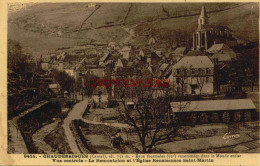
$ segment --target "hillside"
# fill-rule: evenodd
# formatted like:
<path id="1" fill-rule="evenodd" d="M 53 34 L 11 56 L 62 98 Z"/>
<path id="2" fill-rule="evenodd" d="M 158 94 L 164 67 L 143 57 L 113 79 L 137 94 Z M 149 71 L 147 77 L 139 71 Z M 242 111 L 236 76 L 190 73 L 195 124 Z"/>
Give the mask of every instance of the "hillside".
<path id="1" fill-rule="evenodd" d="M 88 43 L 93 39 L 102 42 L 107 43 L 111 41 L 115 41 L 119 43 L 128 42 L 144 45 L 147 40 L 139 35 L 143 33 L 150 33 L 150 29 L 160 32 L 160 31 L 167 30 L 190 34 L 197 28 L 197 19 L 200 13 L 202 4 L 198 3 L 174 3 L 168 4 L 152 3 L 148 4 L 110 3 L 95 4 L 95 6 L 91 6 L 87 3 L 39 3 L 27 7 L 17 11 L 13 11 L 9 10 L 8 31 L 8 37 L 20 41 L 25 48 L 36 55 L 47 51 L 54 50 L 60 47 L 65 47 L 78 45 Z M 246 4 L 224 3 L 209 3 L 205 5 L 212 24 L 216 24 L 229 26 L 234 32 L 234 35 L 244 40 L 254 41 L 258 40 L 258 5 L 255 3 Z"/>

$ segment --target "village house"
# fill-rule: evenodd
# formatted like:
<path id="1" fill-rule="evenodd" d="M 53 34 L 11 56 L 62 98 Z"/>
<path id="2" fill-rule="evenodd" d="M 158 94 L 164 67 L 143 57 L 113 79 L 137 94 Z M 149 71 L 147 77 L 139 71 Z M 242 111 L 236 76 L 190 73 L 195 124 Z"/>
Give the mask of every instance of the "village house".
<path id="1" fill-rule="evenodd" d="M 176 48 L 173 52 L 173 55 L 176 60 L 179 61 L 182 57 L 188 53 L 188 51 L 187 47 L 180 47 Z"/>
<path id="2" fill-rule="evenodd" d="M 152 37 L 148 40 L 148 44 L 151 45 L 155 44 L 156 42 L 155 38 L 153 37 Z"/>
<path id="3" fill-rule="evenodd" d="M 50 95 L 57 96 L 61 94 L 61 88 L 59 84 L 57 83 L 51 83 L 53 84 L 49 84 L 48 86 L 49 92 L 52 94 Z"/>
<path id="4" fill-rule="evenodd" d="M 214 65 L 212 61 L 206 56 L 185 56 L 178 62 L 174 65 L 172 67 L 172 76 L 168 78 L 172 79 L 171 80 L 171 85 L 177 93 L 182 93 L 194 95 L 202 95 L 200 94 L 206 95 L 213 94 L 213 89 L 214 89 L 213 85 Z"/>
<path id="5" fill-rule="evenodd" d="M 142 57 L 143 58 L 151 55 L 151 50 L 148 48 L 144 48 L 140 50 L 139 53 L 139 57 Z"/>
<path id="6" fill-rule="evenodd" d="M 115 71 L 119 68 L 127 67 L 128 66 L 132 64 L 132 62 L 130 62 L 125 59 L 118 59 L 117 63 L 116 61 L 114 72 Z"/>
<path id="7" fill-rule="evenodd" d="M 210 58 L 216 63 L 226 63 L 231 61 L 237 58 L 236 54 L 228 45 L 224 44 L 215 44 L 206 51 L 211 55 Z"/>
<path id="8" fill-rule="evenodd" d="M 163 55 L 159 52 L 152 52 L 150 56 L 149 57 L 148 55 L 147 62 L 149 65 L 149 66 L 153 65 L 151 66 L 156 66 L 162 64 L 160 63 L 163 58 L 162 59 Z"/>
<path id="9" fill-rule="evenodd" d="M 119 52 L 122 56 L 123 59 L 129 60 L 130 56 L 132 52 L 132 47 L 130 46 L 127 46 L 123 47 L 123 48 L 119 50 Z"/>
<path id="10" fill-rule="evenodd" d="M 106 51 L 102 54 L 104 55 L 100 58 L 99 63 L 99 65 L 105 65 L 111 56 L 111 53 L 108 51 Z"/>
<path id="11" fill-rule="evenodd" d="M 88 3 L 87 6 L 89 8 L 95 8 L 96 7 L 96 3 Z"/>
<path id="12" fill-rule="evenodd" d="M 70 63 L 66 63 L 64 66 L 64 71 L 70 76 L 74 78 L 75 78 L 75 74 L 76 76 L 75 71 L 75 64 Z"/>
<path id="13" fill-rule="evenodd" d="M 94 65 L 90 65 L 86 66 L 86 67 L 90 73 L 91 74 L 96 77 L 99 78 L 103 78 L 105 75 L 105 67 Z"/>
<path id="14" fill-rule="evenodd" d="M 50 69 L 50 64 L 49 63 L 50 59 L 41 59 L 39 62 L 42 70 L 47 71 Z"/>
<path id="15" fill-rule="evenodd" d="M 109 42 L 107 46 L 107 50 L 112 50 L 110 51 L 115 50 L 119 50 L 120 49 L 118 44 L 115 42 Z"/>
<path id="16" fill-rule="evenodd" d="M 169 72 L 171 72 L 172 65 L 171 65 L 167 63 L 163 63 L 160 67 L 159 69 L 161 72 L 161 78 L 164 79 L 168 79 L 169 75 L 168 76 Z"/>

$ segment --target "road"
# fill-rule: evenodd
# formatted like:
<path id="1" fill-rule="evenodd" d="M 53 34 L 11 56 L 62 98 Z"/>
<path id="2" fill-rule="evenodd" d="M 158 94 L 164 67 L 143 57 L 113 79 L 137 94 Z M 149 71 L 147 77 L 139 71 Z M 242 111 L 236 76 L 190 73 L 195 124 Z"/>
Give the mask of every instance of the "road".
<path id="1" fill-rule="evenodd" d="M 74 138 L 69 126 L 70 126 L 72 120 L 78 119 L 82 119 L 82 116 L 87 107 L 88 101 L 87 99 L 86 99 L 81 102 L 76 104 L 73 108 L 69 113 L 68 115 L 64 120 L 63 127 L 65 132 L 66 138 L 67 136 L 68 143 L 73 153 L 78 154 L 80 154 L 81 153 L 77 146 L 76 141 L 75 143 L 75 138 Z"/>
<path id="2" fill-rule="evenodd" d="M 116 127 L 119 128 L 130 128 L 132 127 L 127 124 L 121 123 L 108 123 L 92 121 L 84 119 L 83 120 L 83 115 L 87 107 L 88 103 L 88 99 L 86 97 L 86 99 L 82 101 L 79 103 L 77 103 L 69 113 L 67 117 L 64 120 L 63 127 L 65 132 L 66 138 L 67 136 L 68 143 L 73 153 L 78 154 L 80 154 L 81 153 L 77 146 L 77 145 L 69 126 L 70 126 L 71 121 L 78 119 L 79 119 L 86 123 L 93 124 L 99 124 Z"/>

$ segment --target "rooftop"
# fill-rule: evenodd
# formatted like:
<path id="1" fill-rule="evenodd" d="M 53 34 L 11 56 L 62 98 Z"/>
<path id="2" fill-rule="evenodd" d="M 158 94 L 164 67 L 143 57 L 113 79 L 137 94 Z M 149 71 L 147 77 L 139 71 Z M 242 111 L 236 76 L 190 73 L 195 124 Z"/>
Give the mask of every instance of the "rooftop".
<path id="1" fill-rule="evenodd" d="M 206 51 L 211 52 L 218 52 L 222 50 L 231 50 L 231 48 L 230 48 L 225 44 L 215 44 L 213 45 Z"/>
<path id="2" fill-rule="evenodd" d="M 192 101 L 184 101 L 180 103 L 181 102 L 171 102 L 171 105 L 170 103 L 173 112 L 179 112 L 181 107 L 182 109 L 182 111 L 216 111 L 235 110 L 256 109 L 256 107 L 252 101 L 251 99 L 231 99 L 227 100 L 210 100 Z"/>
<path id="3" fill-rule="evenodd" d="M 176 54 L 184 54 L 186 50 L 186 47 L 179 47 L 175 49 L 173 53 Z"/>
<path id="4" fill-rule="evenodd" d="M 210 68 L 214 67 L 214 65 L 210 59 L 206 56 L 186 56 L 184 57 L 172 67 L 175 68 L 183 68 L 181 67 L 186 68 Z"/>

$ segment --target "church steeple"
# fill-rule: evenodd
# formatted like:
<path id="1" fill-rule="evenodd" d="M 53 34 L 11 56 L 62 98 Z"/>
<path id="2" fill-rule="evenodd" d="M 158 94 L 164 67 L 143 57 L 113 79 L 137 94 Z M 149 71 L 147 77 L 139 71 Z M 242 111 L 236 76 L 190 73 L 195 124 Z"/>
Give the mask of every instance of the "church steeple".
<path id="1" fill-rule="evenodd" d="M 209 23 L 209 18 L 206 11 L 204 4 L 202 7 L 201 13 L 198 19 L 198 27 L 195 33 L 193 33 L 193 50 L 207 50 L 208 48 L 208 34 L 209 34 L 207 29 L 208 29 L 207 27 Z"/>
<path id="2" fill-rule="evenodd" d="M 199 29 L 200 28 L 204 25 L 208 24 L 208 21 L 209 17 L 207 15 L 206 10 L 204 5 L 203 4 L 200 16 L 198 20 Z"/>

